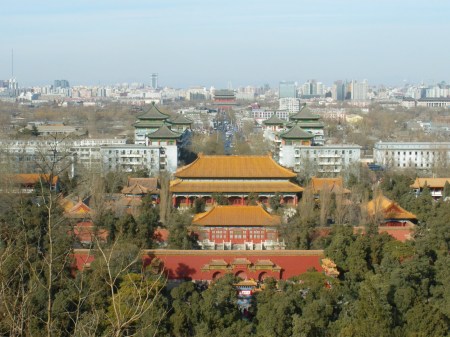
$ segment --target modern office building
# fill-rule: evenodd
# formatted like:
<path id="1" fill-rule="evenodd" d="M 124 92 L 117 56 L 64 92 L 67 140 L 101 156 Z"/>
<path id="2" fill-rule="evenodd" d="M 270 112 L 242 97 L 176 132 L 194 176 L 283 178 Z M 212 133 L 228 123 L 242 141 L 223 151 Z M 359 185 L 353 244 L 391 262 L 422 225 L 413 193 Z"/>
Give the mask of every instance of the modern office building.
<path id="1" fill-rule="evenodd" d="M 345 83 L 342 82 L 344 81 L 335 81 L 332 87 L 331 94 L 332 94 L 332 98 L 337 101 L 344 101 L 346 96 L 346 87 Z"/>
<path id="2" fill-rule="evenodd" d="M 70 86 L 68 81 L 63 79 L 61 80 L 55 80 L 54 83 L 54 88 L 69 88 Z"/>
<path id="3" fill-rule="evenodd" d="M 158 73 L 152 73 L 151 78 L 151 88 L 153 89 L 157 89 L 158 87 Z"/>
<path id="4" fill-rule="evenodd" d="M 297 88 L 295 82 L 289 81 L 283 81 L 279 83 L 279 98 L 297 98 Z"/>
<path id="5" fill-rule="evenodd" d="M 355 80 L 354 79 L 351 83 L 351 99 L 357 101 L 363 101 L 368 99 L 368 91 L 369 87 L 367 79 L 362 81 L 363 82 L 359 82 Z"/>

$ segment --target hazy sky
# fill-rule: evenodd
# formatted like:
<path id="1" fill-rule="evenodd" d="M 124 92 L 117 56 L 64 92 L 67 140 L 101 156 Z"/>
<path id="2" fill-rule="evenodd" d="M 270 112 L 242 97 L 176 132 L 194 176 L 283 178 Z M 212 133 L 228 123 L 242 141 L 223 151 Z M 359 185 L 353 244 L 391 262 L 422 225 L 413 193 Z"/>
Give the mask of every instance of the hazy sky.
<path id="1" fill-rule="evenodd" d="M 158 72 L 160 85 L 183 87 L 195 85 L 226 87 L 229 81 L 234 87 L 246 85 L 276 84 L 281 80 L 304 81 L 308 79 L 316 79 L 328 84 L 337 79 L 368 79 L 370 84 L 401 84 L 405 80 L 412 82 L 449 80 L 450 68 L 450 1 L 442 0 L 294 0 L 290 1 L 210 0 L 112 0 L 36 1 L 22 0 L 3 3 L 0 10 L 1 33 L 0 38 L 0 79 L 11 77 L 11 49 L 14 49 L 15 76 L 21 85 L 50 84 L 55 79 L 67 79 L 72 84 L 112 84 L 120 82 L 150 82 L 150 73 Z"/>

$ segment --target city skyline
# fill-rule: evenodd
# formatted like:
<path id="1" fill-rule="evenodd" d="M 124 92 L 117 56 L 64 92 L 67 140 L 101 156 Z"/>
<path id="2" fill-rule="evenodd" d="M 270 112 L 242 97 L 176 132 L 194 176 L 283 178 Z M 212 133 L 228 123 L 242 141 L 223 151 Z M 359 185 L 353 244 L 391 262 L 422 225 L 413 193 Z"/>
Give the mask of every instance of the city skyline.
<path id="1" fill-rule="evenodd" d="M 450 68 L 446 58 L 450 48 L 439 41 L 450 29 L 447 17 L 450 5 L 439 1 L 397 1 L 357 2 L 349 0 L 337 1 L 323 0 L 312 3 L 301 1 L 285 1 L 282 5 L 269 1 L 258 1 L 216 3 L 200 0 L 187 2 L 177 1 L 154 1 L 150 3 L 109 1 L 65 3 L 51 1 L 41 4 L 29 1 L 9 4 L 0 15 L 4 31 L 0 56 L 0 78 L 11 78 L 11 50 L 14 49 L 14 75 L 22 86 L 49 84 L 59 78 L 68 79 L 72 85 L 86 84 L 90 85 L 139 82 L 151 84 L 151 73 L 158 73 L 161 86 L 186 87 L 195 85 L 225 87 L 231 82 L 234 87 L 267 83 L 274 87 L 282 80 L 303 82 L 308 79 L 318 79 L 328 84 L 340 79 L 368 79 L 371 84 L 400 84 L 405 81 L 430 83 L 445 80 Z"/>

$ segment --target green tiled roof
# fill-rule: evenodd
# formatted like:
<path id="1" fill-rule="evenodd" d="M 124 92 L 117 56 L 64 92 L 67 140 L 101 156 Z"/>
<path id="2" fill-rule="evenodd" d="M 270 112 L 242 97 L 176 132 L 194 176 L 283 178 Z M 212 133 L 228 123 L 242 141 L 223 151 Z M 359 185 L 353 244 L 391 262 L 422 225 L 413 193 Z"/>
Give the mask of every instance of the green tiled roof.
<path id="1" fill-rule="evenodd" d="M 171 130 L 165 125 L 163 125 L 157 130 L 156 131 L 149 134 L 146 136 L 150 139 L 175 139 L 180 137 L 182 135 L 179 133 L 175 132 Z"/>
<path id="2" fill-rule="evenodd" d="M 164 121 L 162 120 L 140 120 L 135 123 L 134 122 L 134 127 L 137 128 L 157 128 L 161 127 L 164 123 Z"/>
<path id="3" fill-rule="evenodd" d="M 279 136 L 284 139 L 310 139 L 314 137 L 314 135 L 301 129 L 298 125 L 295 125 L 295 126 L 285 132 L 280 134 Z"/>
<path id="4" fill-rule="evenodd" d="M 274 113 L 270 118 L 264 121 L 263 120 L 263 124 L 268 125 L 282 125 L 286 122 L 285 121 L 281 119 Z"/>
<path id="5" fill-rule="evenodd" d="M 292 120 L 317 120 L 321 117 L 318 115 L 313 114 L 308 111 L 303 111 L 306 105 L 304 104 L 303 104 L 299 112 L 289 117 L 291 121 Z"/>
<path id="6" fill-rule="evenodd" d="M 148 110 L 144 113 L 136 117 L 140 120 L 165 120 L 169 118 L 170 116 L 159 111 L 155 104 L 153 102 Z"/>
<path id="7" fill-rule="evenodd" d="M 174 118 L 168 121 L 171 124 L 191 125 L 193 122 L 192 120 L 180 114 Z"/>
<path id="8" fill-rule="evenodd" d="M 295 122 L 293 121 L 286 125 L 289 127 L 292 127 L 296 125 L 300 126 L 302 128 L 324 128 L 324 124 L 322 122 L 318 121 L 314 121 L 308 122 L 303 121 Z"/>

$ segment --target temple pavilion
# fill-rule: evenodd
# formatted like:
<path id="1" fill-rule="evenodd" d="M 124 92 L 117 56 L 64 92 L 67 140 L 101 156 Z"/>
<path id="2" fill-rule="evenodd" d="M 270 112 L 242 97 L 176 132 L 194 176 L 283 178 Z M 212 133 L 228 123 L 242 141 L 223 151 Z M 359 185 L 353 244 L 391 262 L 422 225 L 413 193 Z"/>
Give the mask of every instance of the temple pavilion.
<path id="1" fill-rule="evenodd" d="M 197 198 L 203 198 L 207 206 L 212 206 L 218 197 L 226 198 L 229 205 L 245 205 L 249 203 L 249 196 L 260 203 L 268 204 L 270 197 L 279 196 L 281 203 L 289 205 L 296 206 L 303 188 L 291 181 L 296 177 L 295 173 L 283 167 L 275 162 L 270 155 L 262 156 L 227 156 L 223 155 L 209 156 L 199 154 L 198 158 L 189 165 L 180 168 L 174 173 L 175 179 L 170 184 L 174 207 L 191 207 Z"/>
<path id="2" fill-rule="evenodd" d="M 281 223 L 280 217 L 269 213 L 260 206 L 244 206 L 240 207 L 215 205 L 212 209 L 207 212 L 196 214 L 193 219 L 192 224 L 192 231 L 198 235 L 198 242 L 202 249 L 223 250 L 227 249 L 252 250 L 284 249 L 284 242 L 279 241 L 278 229 Z"/>
<path id="3" fill-rule="evenodd" d="M 289 128 L 293 128 L 297 127 L 308 133 L 313 134 L 313 145 L 324 145 L 324 124 L 320 120 L 320 116 L 303 110 L 304 105 L 301 110 L 296 114 L 289 117 L 291 122 L 286 126 Z"/>
<path id="4" fill-rule="evenodd" d="M 153 102 L 147 111 L 137 117 L 138 119 L 134 125 L 135 129 L 135 144 L 144 144 L 149 145 L 149 140 L 169 139 L 178 140 L 186 130 L 190 130 L 193 121 L 181 115 L 179 115 L 172 117 L 160 111 L 157 106 Z"/>

